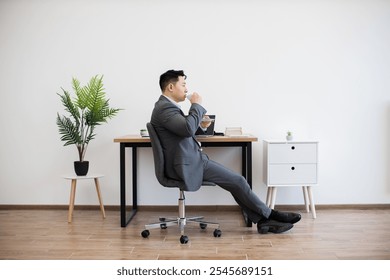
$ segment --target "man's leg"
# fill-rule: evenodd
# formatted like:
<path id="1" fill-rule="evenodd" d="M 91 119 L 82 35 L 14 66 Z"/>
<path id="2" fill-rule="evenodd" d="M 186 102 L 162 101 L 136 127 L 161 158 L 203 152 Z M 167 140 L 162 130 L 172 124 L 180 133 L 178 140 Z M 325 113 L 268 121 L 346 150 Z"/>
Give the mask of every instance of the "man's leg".
<path id="1" fill-rule="evenodd" d="M 217 184 L 224 189 L 230 192 L 243 210 L 254 223 L 257 223 L 258 232 L 263 234 L 268 232 L 281 233 L 286 231 L 292 228 L 294 223 L 298 222 L 301 218 L 300 214 L 294 213 L 275 211 L 266 206 L 264 202 L 261 201 L 251 189 L 244 177 L 237 173 L 232 171 L 220 164 L 210 160 L 206 159 L 204 161 L 204 175 L 203 179 Z"/>
<path id="2" fill-rule="evenodd" d="M 256 223 L 259 221 L 269 217 L 271 213 L 271 209 L 263 202 L 259 199 L 257 195 L 252 191 L 249 185 L 244 177 L 237 173 L 232 171 L 224 166 L 218 163 L 211 160 L 205 160 L 204 169 L 204 173 L 203 180 L 213 182 L 231 193 L 235 199 L 242 209 L 246 212 L 248 216 L 252 221 Z"/>

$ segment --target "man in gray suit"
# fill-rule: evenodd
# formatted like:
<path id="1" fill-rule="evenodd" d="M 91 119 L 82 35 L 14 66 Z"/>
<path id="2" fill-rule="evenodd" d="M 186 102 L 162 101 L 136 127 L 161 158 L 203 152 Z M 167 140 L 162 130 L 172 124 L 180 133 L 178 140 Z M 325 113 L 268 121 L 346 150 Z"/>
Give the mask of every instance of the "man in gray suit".
<path id="1" fill-rule="evenodd" d="M 266 206 L 252 191 L 245 178 L 239 174 L 228 169 L 220 164 L 209 159 L 207 155 L 202 152 L 201 144 L 195 139 L 195 132 L 199 127 L 206 128 L 210 123 L 202 120 L 207 110 L 201 105 L 202 99 L 198 93 L 194 92 L 190 98 L 191 106 L 187 116 L 182 112 L 179 103 L 185 100 L 187 95 L 186 76 L 182 70 L 169 70 L 160 76 L 159 82 L 162 94 L 156 103 L 151 118 L 151 123 L 154 127 L 159 137 L 163 149 L 165 160 L 165 172 L 168 177 L 185 182 L 185 191 L 195 191 L 200 188 L 202 181 L 212 182 L 230 192 L 236 201 L 252 221 L 257 224 L 258 232 L 264 234 L 269 232 L 282 233 L 292 228 L 294 223 L 298 222 L 301 218 L 300 214 L 295 213 L 275 211 Z"/>

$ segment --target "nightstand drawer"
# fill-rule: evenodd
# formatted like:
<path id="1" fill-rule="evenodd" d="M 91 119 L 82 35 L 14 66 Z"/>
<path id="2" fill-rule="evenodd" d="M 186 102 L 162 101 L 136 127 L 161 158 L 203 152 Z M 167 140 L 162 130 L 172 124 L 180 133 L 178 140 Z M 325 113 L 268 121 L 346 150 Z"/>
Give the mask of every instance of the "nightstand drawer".
<path id="1" fill-rule="evenodd" d="M 269 164 L 282 163 L 317 163 L 317 144 L 313 143 L 293 144 L 295 143 L 287 143 L 285 144 L 270 144 L 268 147 L 268 156 Z"/>
<path id="2" fill-rule="evenodd" d="M 268 175 L 269 185 L 283 185 L 306 184 L 317 184 L 317 164 L 273 164 L 269 166 Z"/>

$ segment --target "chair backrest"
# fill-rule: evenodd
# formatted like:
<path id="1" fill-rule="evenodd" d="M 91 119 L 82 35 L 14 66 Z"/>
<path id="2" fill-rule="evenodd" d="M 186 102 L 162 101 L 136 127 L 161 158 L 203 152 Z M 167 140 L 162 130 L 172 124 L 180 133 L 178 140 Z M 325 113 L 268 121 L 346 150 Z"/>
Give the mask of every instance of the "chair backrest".
<path id="1" fill-rule="evenodd" d="M 155 173 L 156 177 L 160 184 L 166 187 L 176 187 L 182 189 L 184 182 L 174 180 L 167 177 L 166 178 L 164 163 L 165 163 L 163 151 L 160 140 L 156 132 L 156 131 L 151 123 L 147 123 L 146 127 L 147 127 L 149 134 L 149 135 L 151 142 L 154 160 Z"/>

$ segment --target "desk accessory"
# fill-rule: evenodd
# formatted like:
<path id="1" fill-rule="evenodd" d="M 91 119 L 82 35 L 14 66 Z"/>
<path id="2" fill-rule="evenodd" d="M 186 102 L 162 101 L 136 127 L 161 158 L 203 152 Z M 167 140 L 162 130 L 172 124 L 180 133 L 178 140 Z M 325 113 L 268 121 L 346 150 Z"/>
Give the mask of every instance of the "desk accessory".
<path id="1" fill-rule="evenodd" d="M 242 128 L 240 127 L 226 127 L 225 131 L 225 135 L 230 137 L 235 136 L 241 136 L 242 134 Z"/>

